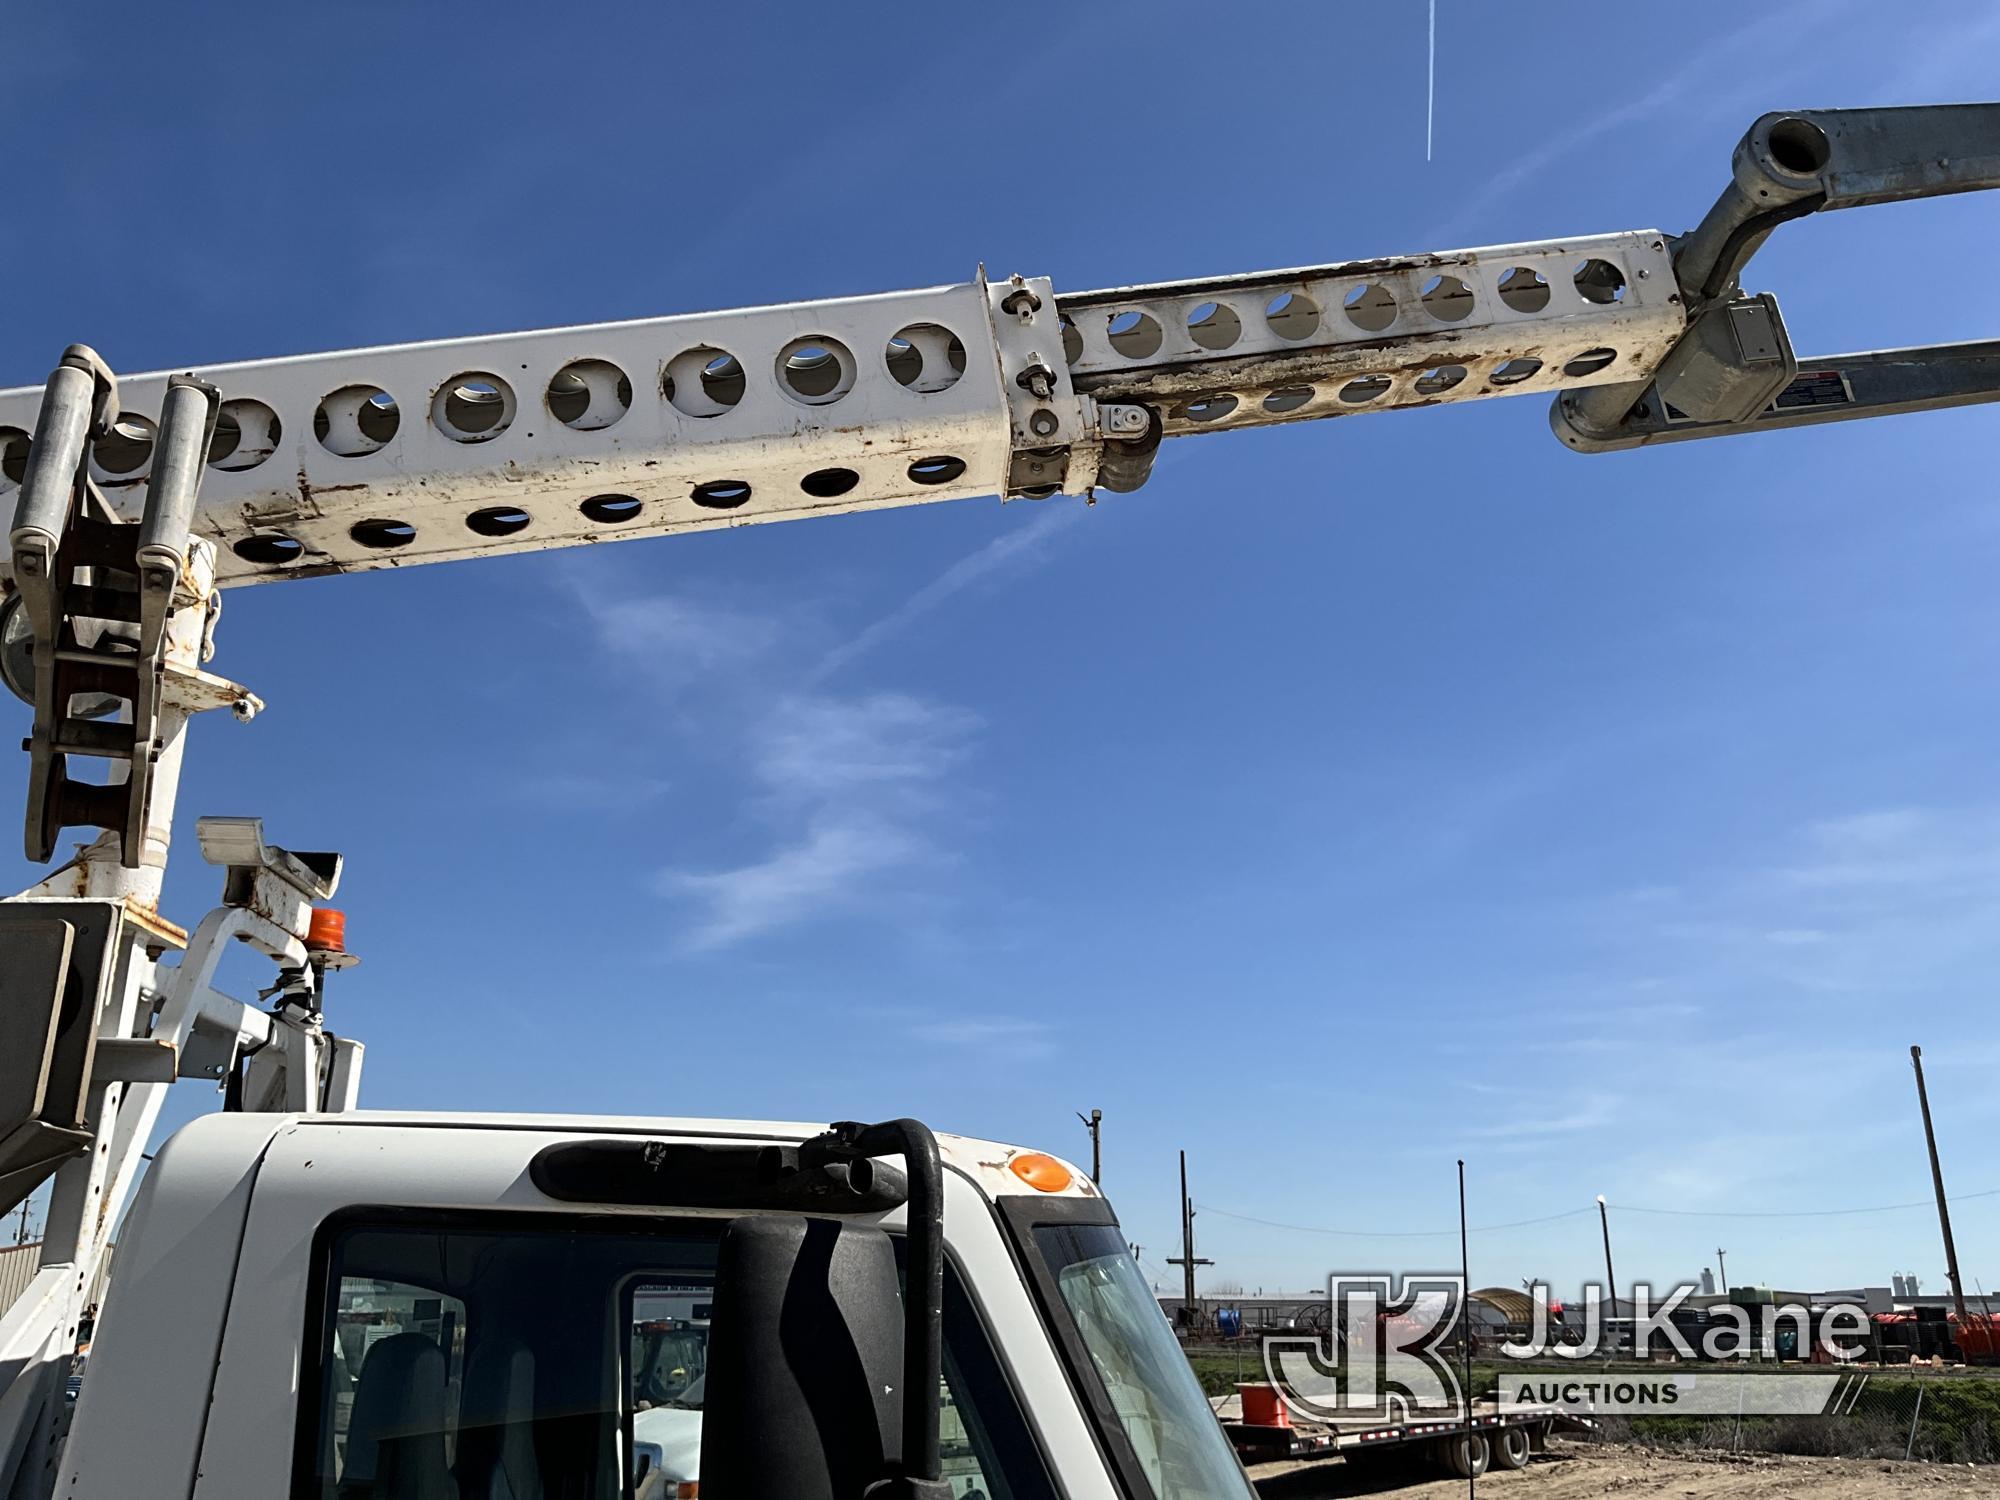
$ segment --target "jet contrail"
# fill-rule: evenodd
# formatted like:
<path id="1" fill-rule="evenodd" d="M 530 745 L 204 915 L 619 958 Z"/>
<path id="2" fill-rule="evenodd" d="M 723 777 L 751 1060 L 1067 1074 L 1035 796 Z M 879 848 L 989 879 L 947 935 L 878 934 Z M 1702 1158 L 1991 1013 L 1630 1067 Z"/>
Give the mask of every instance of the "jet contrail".
<path id="1" fill-rule="evenodd" d="M 1429 12 L 1427 76 L 1426 160 L 1431 162 L 1432 154 L 1435 90 L 1435 36 L 1436 0 L 1429 0 Z"/>

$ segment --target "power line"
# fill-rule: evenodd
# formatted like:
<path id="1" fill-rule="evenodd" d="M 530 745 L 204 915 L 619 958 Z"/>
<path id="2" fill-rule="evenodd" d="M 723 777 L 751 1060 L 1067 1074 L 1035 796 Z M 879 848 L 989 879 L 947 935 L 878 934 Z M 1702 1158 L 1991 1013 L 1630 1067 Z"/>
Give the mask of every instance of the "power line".
<path id="1" fill-rule="evenodd" d="M 1767 1219 L 1824 1218 L 1871 1214 L 1934 1207 L 1932 1200 L 1917 1200 L 1894 1204 L 1812 1210 L 1752 1211 L 1677 1209 L 1624 1204 L 1613 1200 L 1608 1206 L 1627 1213 L 1696 1218 Z M 1448 1238 L 1459 1233 L 1456 1228 L 1419 1231 L 1399 1230 L 1341 1229 L 1279 1221 L 1222 1209 L 1210 1204 L 1198 1204 L 1203 1211 L 1239 1221 L 1288 1231 L 1346 1238 L 1369 1239 L 1412 1238 Z M 1596 1212 L 1595 1201 L 1588 1205 L 1539 1217 L 1472 1227 L 1470 1233 L 1486 1233 L 1556 1222 Z M 1950 1196 L 1949 1203 L 2000 1197 L 2000 1188 Z"/>
<path id="2" fill-rule="evenodd" d="M 1409 1238 L 1452 1237 L 1458 1234 L 1458 1228 L 1422 1231 L 1384 1231 L 1337 1229 L 1280 1222 L 1220 1209 L 1210 1205 L 1198 1205 L 1203 1211 L 1246 1222 L 1293 1231 L 1343 1237 L 1376 1239 L 1383 1238 Z M 1493 1225 L 1473 1226 L 1469 1232 L 1481 1233 L 1553 1222 L 1594 1211 L 1595 1205 L 1546 1216 Z"/>
<path id="3" fill-rule="evenodd" d="M 1926 1199 L 1894 1204 L 1832 1209 L 1781 1211 L 1751 1211 L 1695 1210 L 1645 1207 L 1614 1202 L 1610 1205 L 1624 1212 L 1672 1216 L 1747 1219 L 1819 1218 L 1867 1214 L 1935 1207 L 1934 1200 Z M 2000 1196 L 2000 1188 L 1980 1192 L 1950 1196 L 1947 1202 L 1960 1202 Z"/>

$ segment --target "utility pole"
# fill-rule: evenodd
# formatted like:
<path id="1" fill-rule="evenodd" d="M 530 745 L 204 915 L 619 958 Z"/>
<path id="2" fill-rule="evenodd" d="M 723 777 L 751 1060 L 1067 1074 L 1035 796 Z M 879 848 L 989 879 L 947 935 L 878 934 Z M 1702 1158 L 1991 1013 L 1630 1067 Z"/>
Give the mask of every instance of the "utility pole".
<path id="1" fill-rule="evenodd" d="M 1724 1259 L 1725 1251 L 1719 1246 L 1716 1251 L 1718 1259 L 1718 1270 L 1721 1283 L 1721 1291 L 1726 1297 L 1729 1291 L 1729 1286 L 1726 1271 L 1726 1265 Z"/>
<path id="2" fill-rule="evenodd" d="M 1462 1158 L 1457 1160 L 1459 1211 L 1461 1238 L 1461 1348 L 1462 1386 L 1461 1394 L 1467 1426 L 1471 1426 L 1473 1396 L 1472 1373 L 1472 1292 L 1469 1273 L 1469 1257 L 1465 1186 L 1465 1164 Z M 1468 1473 L 1468 1497 L 1476 1497 L 1476 1476 Z M 1499 1398 L 1496 1390 L 1496 1405 Z"/>
<path id="3" fill-rule="evenodd" d="M 1959 1329 L 1970 1330 L 1950 1222 L 1946 1195 L 1921 1060 L 1920 1047 L 1913 1045 L 1910 1050 L 1916 1082 L 1944 1245 L 1947 1270 L 1953 1294 Z"/>
<path id="4" fill-rule="evenodd" d="M 1198 1258 L 1194 1255 L 1193 1209 L 1187 1186 L 1186 1152 L 1179 1152 L 1180 1168 L 1183 1255 L 1169 1260 L 1168 1264 L 1183 1267 L 1184 1276 L 1183 1327 L 1191 1333 L 1197 1320 L 1197 1303 L 1195 1281 L 1195 1267 L 1213 1265 L 1212 1259 Z"/>
<path id="5" fill-rule="evenodd" d="M 15 1239 L 15 1245 L 21 1245 L 26 1244 L 28 1239 L 28 1218 L 30 1207 L 30 1201 L 24 1200 L 20 1206 L 18 1223 Z"/>
<path id="6" fill-rule="evenodd" d="M 1078 1117 L 1088 1130 L 1092 1141 L 1092 1154 L 1091 1177 L 1093 1184 L 1101 1186 L 1101 1124 L 1103 1113 L 1101 1109 L 1093 1108 L 1087 1116 L 1079 1112 Z"/>
<path id="7" fill-rule="evenodd" d="M 1616 1282 L 1613 1270 L 1611 1246 L 1608 1227 L 1608 1207 L 1605 1195 L 1599 1194 L 1596 1198 L 1600 1213 L 1606 1269 L 1607 1296 L 1611 1300 L 1606 1322 L 1615 1321 L 1617 1314 Z M 1612 1353 L 1616 1353 L 1616 1338 L 1614 1334 L 1611 1340 Z M 1635 1349 L 1632 1357 L 1638 1357 Z"/>

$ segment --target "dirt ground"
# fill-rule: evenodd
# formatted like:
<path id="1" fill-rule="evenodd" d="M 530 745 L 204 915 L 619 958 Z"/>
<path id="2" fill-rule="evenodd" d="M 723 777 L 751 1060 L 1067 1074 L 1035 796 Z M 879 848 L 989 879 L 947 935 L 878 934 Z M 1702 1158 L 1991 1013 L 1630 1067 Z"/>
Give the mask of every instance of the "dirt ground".
<path id="1" fill-rule="evenodd" d="M 1498 1500 L 1598 1500 L 1607 1495 L 1687 1500 L 1892 1500 L 1910 1496 L 1966 1495 L 2000 1497 L 2000 1466 L 1948 1466 L 1873 1460 L 1845 1460 L 1759 1454 L 1681 1455 L 1622 1445 L 1557 1443 L 1523 1471 L 1490 1473 L 1478 1479 L 1478 1494 Z M 1468 1490 L 1464 1479 L 1422 1477 L 1427 1471 L 1415 1470 L 1416 1482 L 1342 1472 L 1341 1462 L 1255 1464 L 1248 1470 L 1264 1500 L 1314 1500 L 1318 1498 L 1379 1495 L 1400 1500 L 1458 1500 Z"/>

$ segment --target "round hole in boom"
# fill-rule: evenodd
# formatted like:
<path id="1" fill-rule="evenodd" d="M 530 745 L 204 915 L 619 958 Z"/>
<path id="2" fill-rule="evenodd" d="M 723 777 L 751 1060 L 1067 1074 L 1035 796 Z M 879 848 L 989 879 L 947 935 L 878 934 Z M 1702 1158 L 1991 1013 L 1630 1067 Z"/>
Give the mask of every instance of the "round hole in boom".
<path id="1" fill-rule="evenodd" d="M 1312 386 L 1301 386 L 1275 390 L 1266 395 L 1262 403 L 1265 412 L 1275 414 L 1281 414 L 1297 410 L 1310 402 L 1316 393 Z"/>
<path id="2" fill-rule="evenodd" d="M 1233 346 L 1241 336 L 1242 324 L 1239 315 L 1229 305 L 1207 300 L 1190 309 L 1187 315 L 1188 334 L 1198 346 L 1209 351 L 1223 351 Z"/>
<path id="3" fill-rule="evenodd" d="M 1445 322 L 1463 321 L 1473 311 L 1474 301 L 1472 291 L 1463 280 L 1454 275 L 1439 274 L 1432 277 L 1425 283 L 1421 293 L 1421 300 L 1427 312 L 1435 319 Z"/>
<path id="4" fill-rule="evenodd" d="M 400 411 L 393 397 L 377 386 L 360 384 L 341 387 L 323 399 L 315 411 L 313 428 L 316 439 L 329 451 L 339 456 L 363 456 L 381 449 L 394 439 L 400 424 Z"/>
<path id="5" fill-rule="evenodd" d="M 375 390 L 362 404 L 357 415 L 357 424 L 364 436 L 379 445 L 385 444 L 395 436 L 400 424 L 400 411 L 394 399 L 384 391 Z"/>
<path id="6" fill-rule="evenodd" d="M 297 561 L 304 551 L 303 545 L 291 536 L 276 532 L 262 532 L 241 538 L 232 544 L 232 551 L 239 558 L 252 564 L 269 566 L 286 565 Z"/>
<path id="7" fill-rule="evenodd" d="M 1063 343 L 1065 363 L 1073 367 L 1084 357 L 1083 337 L 1068 314 L 1061 314 L 1059 321 Z"/>
<path id="8" fill-rule="evenodd" d="M 1133 359 L 1146 359 L 1157 353 L 1165 340 L 1160 325 L 1151 315 L 1134 308 L 1111 313 L 1107 320 L 1107 333 L 1113 349 L 1122 356 Z"/>
<path id="9" fill-rule="evenodd" d="M 565 426 L 581 432 L 605 429 L 620 420 L 632 405 L 632 386 L 629 377 L 616 365 L 600 359 L 579 359 L 564 365 L 550 381 L 544 398 L 551 414 Z"/>
<path id="10" fill-rule="evenodd" d="M 1508 359 L 1493 370 L 1489 382 L 1496 386 L 1508 386 L 1521 383 L 1531 378 L 1543 368 L 1543 363 L 1538 357 L 1523 356 Z"/>
<path id="11" fill-rule="evenodd" d="M 1237 408 L 1238 400 L 1234 395 L 1223 394 L 1201 398 L 1185 403 L 1178 407 L 1175 414 L 1185 421 L 1203 424 L 1217 421 L 1231 414 Z"/>
<path id="12" fill-rule="evenodd" d="M 1607 347 L 1600 347 L 1587 350 L 1573 357 L 1563 365 L 1563 374 L 1573 378 L 1579 378 L 1593 374 L 1609 366 L 1617 357 L 1617 350 Z"/>
<path id="13" fill-rule="evenodd" d="M 487 442 L 504 432 L 512 422 L 515 409 L 514 395 L 510 387 L 496 375 L 483 372 L 467 372 L 451 377 L 434 394 L 431 410 L 433 423 L 444 436 L 460 443 Z"/>
<path id="14" fill-rule="evenodd" d="M 640 514 L 642 503 L 634 497 L 615 494 L 605 494 L 592 497 L 580 503 L 579 510 L 587 519 L 600 524 L 619 524 L 631 521 Z"/>
<path id="15" fill-rule="evenodd" d="M 516 534 L 526 529 L 532 522 L 527 512 L 512 506 L 493 506 L 474 511 L 464 519 L 468 529 L 481 536 L 499 538 Z"/>
<path id="16" fill-rule="evenodd" d="M 731 510 L 741 507 L 751 496 L 753 487 L 746 481 L 731 479 L 703 483 L 694 488 L 690 496 L 697 506 L 710 509 Z"/>
<path id="17" fill-rule="evenodd" d="M 776 368 L 781 388 L 795 400 L 808 405 L 826 405 L 839 400 L 852 388 L 855 377 L 854 357 L 843 344 L 824 335 L 811 335 L 790 341 L 779 351 Z"/>
<path id="18" fill-rule="evenodd" d="M 1418 376 L 1413 385 L 1415 392 L 1420 396 L 1428 398 L 1440 396 L 1462 383 L 1467 377 L 1468 371 L 1462 366 L 1451 365 L 1427 369 Z"/>
<path id="19" fill-rule="evenodd" d="M 237 398 L 220 403 L 206 461 L 210 466 L 223 471 L 240 472 L 258 467 L 275 452 L 282 436 L 282 425 L 276 412 L 264 402 L 249 398 Z"/>
<path id="20" fill-rule="evenodd" d="M 800 489 L 808 495 L 818 498 L 834 498 L 851 492 L 859 482 L 859 475 L 853 469 L 833 467 L 814 471 L 806 475 L 800 482 Z"/>
<path id="21" fill-rule="evenodd" d="M 1351 289 L 1343 299 L 1343 310 L 1350 323 L 1364 332 L 1381 332 L 1387 330 L 1395 320 L 1397 308 L 1393 293 L 1381 283 L 1366 283 Z"/>
<path id="22" fill-rule="evenodd" d="M 1509 270 L 1498 283 L 1499 296 L 1504 305 L 1515 312 L 1530 314 L 1542 311 L 1547 307 L 1551 296 L 1549 284 L 1540 272 L 1525 266 L 1516 266 Z"/>
<path id="23" fill-rule="evenodd" d="M 1625 274 L 1614 264 L 1604 259 L 1592 258 L 1579 263 L 1575 269 L 1573 279 L 1575 287 L 1584 300 L 1596 305 L 1615 305 L 1622 300 L 1626 287 Z"/>
<path id="24" fill-rule="evenodd" d="M 677 410 L 688 416 L 702 418 L 719 417 L 740 403 L 746 391 L 747 379 L 742 365 L 733 354 L 714 346 L 701 345 L 684 351 L 668 362 L 662 380 L 663 394 Z"/>
<path id="25" fill-rule="evenodd" d="M 890 339 L 885 349 L 885 365 L 898 384 L 921 394 L 934 394 L 948 389 L 957 382 L 968 364 L 965 348 L 959 337 L 937 323 L 921 323 L 906 326 Z"/>
<path id="26" fill-rule="evenodd" d="M 92 455 L 93 463 L 107 482 L 130 482 L 143 476 L 151 462 L 156 434 L 155 424 L 143 416 L 124 414 L 95 443 Z"/>
<path id="27" fill-rule="evenodd" d="M 964 474 L 967 466 L 962 459 L 948 455 L 936 455 L 917 460 L 908 466 L 907 473 L 911 480 L 920 485 L 938 485 L 948 483 Z"/>
<path id="28" fill-rule="evenodd" d="M 206 458 L 210 466 L 219 466 L 234 454 L 241 442 L 241 432 L 240 425 L 233 414 L 218 408 Z"/>
<path id="29" fill-rule="evenodd" d="M 31 439 L 25 430 L 12 427 L 0 427 L 0 491 L 19 486 L 24 480 Z"/>
<path id="30" fill-rule="evenodd" d="M 1388 375 L 1372 374 L 1358 377 L 1346 383 L 1339 392 L 1341 402 L 1351 405 L 1361 405 L 1371 403 L 1387 393 L 1392 383 Z"/>
<path id="31" fill-rule="evenodd" d="M 395 549 L 409 545 L 417 538 L 415 528 L 403 520 L 385 518 L 369 518 L 356 523 L 348 529 L 350 538 L 361 546 L 379 550 Z"/>
<path id="32" fill-rule="evenodd" d="M 1282 339 L 1295 342 L 1309 338 L 1319 328 L 1321 310 L 1316 302 L 1304 292 L 1279 292 L 1267 301 L 1264 311 L 1265 320 L 1271 332 Z"/>

